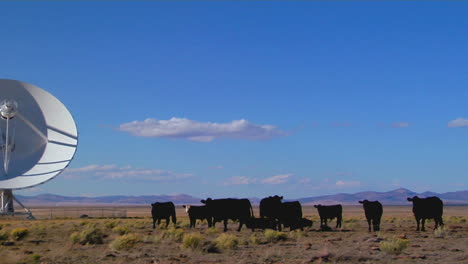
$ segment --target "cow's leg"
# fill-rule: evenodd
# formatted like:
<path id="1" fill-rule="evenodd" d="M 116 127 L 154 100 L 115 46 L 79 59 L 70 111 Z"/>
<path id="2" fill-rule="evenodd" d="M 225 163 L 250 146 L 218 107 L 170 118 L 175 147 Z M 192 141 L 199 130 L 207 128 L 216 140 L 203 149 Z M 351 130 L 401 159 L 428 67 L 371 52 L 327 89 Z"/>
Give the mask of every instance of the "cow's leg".
<path id="1" fill-rule="evenodd" d="M 208 227 L 214 226 L 212 222 L 212 218 L 208 217 L 207 219 L 208 225 Z"/>
<path id="2" fill-rule="evenodd" d="M 380 231 L 380 223 L 381 219 L 382 218 L 378 217 L 374 219 L 374 232 L 376 231 Z"/>
<path id="3" fill-rule="evenodd" d="M 227 228 L 228 219 L 224 219 L 224 231 L 225 233 L 228 229 Z"/>
<path id="4" fill-rule="evenodd" d="M 368 232 L 371 232 L 371 222 L 372 222 L 370 218 L 367 218 L 368 226 Z"/>
<path id="5" fill-rule="evenodd" d="M 438 216 L 438 221 L 440 226 L 443 226 L 444 225 L 442 216 L 440 216 L 439 218 Z"/>
<path id="6" fill-rule="evenodd" d="M 416 231 L 420 231 L 420 219 L 416 217 L 416 221 L 417 227 Z"/>
<path id="7" fill-rule="evenodd" d="M 170 220 L 169 216 L 165 218 L 166 222 L 166 228 L 167 228 L 170 221 Z"/>
<path id="8" fill-rule="evenodd" d="M 171 215 L 171 219 L 175 227 L 176 227 L 177 223 L 177 219 L 175 213 Z"/>
<path id="9" fill-rule="evenodd" d="M 425 228 L 425 220 L 427 219 L 423 218 L 422 217 L 421 224 L 421 231 L 426 231 Z"/>
<path id="10" fill-rule="evenodd" d="M 156 225 L 155 227 L 156 220 L 157 219 L 153 218 L 153 229 L 155 229 Z"/>
<path id="11" fill-rule="evenodd" d="M 239 223 L 240 223 L 237 231 L 240 232 L 243 224 L 243 219 L 239 219 Z"/>
<path id="12" fill-rule="evenodd" d="M 191 227 L 195 228 L 196 218 L 190 218 L 190 228 L 193 228 Z"/>

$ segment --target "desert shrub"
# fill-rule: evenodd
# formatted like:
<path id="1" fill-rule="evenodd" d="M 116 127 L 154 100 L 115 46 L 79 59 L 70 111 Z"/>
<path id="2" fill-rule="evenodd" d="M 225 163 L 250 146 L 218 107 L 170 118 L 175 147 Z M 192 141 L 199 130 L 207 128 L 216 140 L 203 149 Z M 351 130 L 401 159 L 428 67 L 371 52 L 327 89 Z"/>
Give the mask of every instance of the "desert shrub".
<path id="1" fill-rule="evenodd" d="M 345 229 L 355 230 L 360 228 L 361 226 L 359 222 L 355 221 L 352 221 L 344 224 Z"/>
<path id="2" fill-rule="evenodd" d="M 408 246 L 409 242 L 407 239 L 395 238 L 395 237 L 385 241 L 381 241 L 379 245 L 380 250 L 388 254 L 399 254 Z"/>
<path id="3" fill-rule="evenodd" d="M 192 249 L 192 250 L 201 248 L 203 238 L 201 234 L 197 233 L 191 233 L 183 235 L 182 246 L 184 248 Z"/>
<path id="4" fill-rule="evenodd" d="M 291 232 L 289 232 L 288 237 L 292 239 L 298 239 L 303 237 L 307 237 L 309 235 L 305 232 L 300 230 L 295 230 Z"/>
<path id="5" fill-rule="evenodd" d="M 182 239 L 184 235 L 184 231 L 183 229 L 179 229 L 172 227 L 168 229 L 162 234 L 162 238 L 166 238 L 174 240 L 174 241 L 178 242 L 182 241 Z"/>
<path id="6" fill-rule="evenodd" d="M 132 226 L 137 229 L 143 229 L 147 228 L 148 224 L 149 225 L 147 221 L 135 221 Z M 162 230 L 163 228 L 162 229 L 160 224 L 159 226 Z"/>
<path id="7" fill-rule="evenodd" d="M 16 228 L 12 230 L 11 233 L 10 233 L 13 238 L 13 239 L 17 240 L 17 241 L 22 239 L 28 235 L 29 231 L 27 228 Z"/>
<path id="8" fill-rule="evenodd" d="M 70 238 L 73 243 L 78 243 L 83 245 L 88 244 L 102 244 L 103 242 L 104 235 L 102 231 L 98 228 L 91 226 L 87 226 L 83 231 L 79 232 L 75 232 L 71 234 Z"/>
<path id="9" fill-rule="evenodd" d="M 267 241 L 268 242 L 272 242 L 274 243 L 279 241 L 283 241 L 287 240 L 287 234 L 283 232 L 272 230 L 266 230 L 264 234 Z"/>
<path id="10" fill-rule="evenodd" d="M 358 222 L 358 219 L 354 218 L 345 218 L 343 221 L 343 223 L 354 223 Z"/>
<path id="11" fill-rule="evenodd" d="M 130 231 L 130 229 L 128 227 L 124 226 L 116 226 L 111 230 L 114 232 L 120 235 L 128 234 Z"/>
<path id="12" fill-rule="evenodd" d="M 448 235 L 448 231 L 446 230 L 444 226 L 440 226 L 436 229 L 435 229 L 433 233 L 434 233 L 434 237 L 437 238 L 443 238 L 447 236 Z"/>
<path id="13" fill-rule="evenodd" d="M 206 234 L 211 235 L 215 235 L 220 233 L 221 231 L 218 229 L 214 227 L 211 227 L 205 230 Z"/>
<path id="14" fill-rule="evenodd" d="M 30 257 L 31 263 L 37 264 L 35 263 L 40 263 L 40 261 L 42 257 L 41 255 L 37 254 L 32 254 Z"/>
<path id="15" fill-rule="evenodd" d="M 190 226 L 190 221 L 188 220 L 181 220 L 183 221 L 178 221 L 177 224 L 177 226 L 184 228 L 189 228 Z"/>
<path id="16" fill-rule="evenodd" d="M 163 230 L 168 229 L 168 225 L 166 226 L 165 222 L 160 223 L 157 227 L 158 229 Z"/>
<path id="17" fill-rule="evenodd" d="M 106 223 L 104 224 L 106 228 L 112 229 L 117 226 L 117 222 L 115 221 L 106 221 L 108 222 L 104 222 Z"/>
<path id="18" fill-rule="evenodd" d="M 262 239 L 255 233 L 253 233 L 249 238 L 249 242 L 254 245 L 258 245 L 264 243 Z"/>
<path id="19" fill-rule="evenodd" d="M 227 234 L 223 233 L 224 234 L 219 235 L 215 240 L 216 245 L 220 248 L 223 249 L 234 249 L 238 247 L 239 243 L 237 236 L 231 234 Z"/>
<path id="20" fill-rule="evenodd" d="M 445 222 L 447 222 L 455 224 L 459 224 L 467 222 L 466 221 L 466 219 L 464 217 L 460 216 L 452 216 L 448 219 L 449 220 Z"/>
<path id="21" fill-rule="evenodd" d="M 7 232 L 4 231 L 0 231 L 0 241 L 3 241 L 7 240 L 9 236 Z"/>
<path id="22" fill-rule="evenodd" d="M 135 234 L 127 234 L 120 236 L 115 239 L 110 243 L 109 247 L 113 250 L 119 251 L 122 250 L 128 250 L 134 247 L 136 243 L 140 241 L 139 237 Z"/>
<path id="23" fill-rule="evenodd" d="M 204 241 L 202 246 L 201 249 L 203 252 L 208 253 L 220 253 L 220 251 L 218 247 L 215 242 L 211 241 Z"/>

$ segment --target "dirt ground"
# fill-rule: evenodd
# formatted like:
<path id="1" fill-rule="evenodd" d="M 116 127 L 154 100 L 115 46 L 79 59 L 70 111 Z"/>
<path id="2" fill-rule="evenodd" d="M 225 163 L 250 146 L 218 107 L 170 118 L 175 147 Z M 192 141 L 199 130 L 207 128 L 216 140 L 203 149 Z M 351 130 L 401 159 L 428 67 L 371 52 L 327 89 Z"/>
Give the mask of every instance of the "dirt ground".
<path id="1" fill-rule="evenodd" d="M 444 211 L 445 228 L 433 231 L 434 221 L 427 222 L 427 232 L 415 232 L 416 227 L 410 206 L 385 206 L 381 232 L 373 233 L 368 232 L 362 206 L 344 206 L 344 223 L 342 229 L 325 232 L 319 231 L 318 214 L 312 206 L 303 206 L 304 215 L 315 222 L 312 228 L 302 231 L 291 231 L 280 232 L 257 230 L 253 232 L 244 227 L 241 232 L 235 231 L 239 223 L 230 223 L 228 232 L 222 232 L 222 224 L 218 223 L 215 229 L 208 229 L 206 223 L 198 223 L 195 229 L 188 228 L 188 219 L 182 207 L 178 206 L 177 213 L 177 229 L 171 223 L 167 229 L 164 224 L 153 230 L 149 207 L 126 207 L 127 218 L 99 218 L 77 219 L 75 213 L 56 219 L 50 219 L 50 208 L 32 208 L 38 220 L 0 219 L 0 264 L 21 263 L 153 263 L 398 263 L 468 263 L 468 206 L 445 206 Z M 89 213 L 98 212 L 90 209 Z M 330 225 L 334 227 L 334 220 Z"/>

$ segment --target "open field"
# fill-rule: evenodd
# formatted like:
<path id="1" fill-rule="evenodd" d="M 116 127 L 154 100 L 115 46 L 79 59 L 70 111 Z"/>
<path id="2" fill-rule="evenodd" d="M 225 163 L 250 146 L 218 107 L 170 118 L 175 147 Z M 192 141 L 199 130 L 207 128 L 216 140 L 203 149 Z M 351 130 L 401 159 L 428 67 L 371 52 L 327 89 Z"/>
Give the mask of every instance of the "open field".
<path id="1" fill-rule="evenodd" d="M 208 229 L 206 223 L 198 224 L 196 229 L 188 229 L 188 217 L 179 205 L 177 210 L 178 222 L 177 228 L 161 226 L 153 230 L 150 215 L 150 206 L 144 207 L 125 207 L 128 218 L 102 218 L 80 219 L 75 218 L 76 210 L 70 210 L 70 216 L 60 219 L 49 219 L 51 208 L 32 208 L 38 220 L 34 221 L 7 219 L 0 219 L 0 263 L 140 263 L 468 263 L 468 207 L 458 206 L 445 206 L 444 212 L 445 229 L 433 232 L 433 221 L 427 222 L 427 232 L 414 232 L 416 227 L 410 206 L 385 206 L 381 232 L 377 233 L 368 233 L 362 207 L 358 206 L 345 206 L 343 230 L 328 232 L 318 231 L 318 214 L 313 206 L 304 206 L 304 215 L 315 222 L 310 230 L 279 233 L 271 231 L 251 231 L 244 227 L 241 232 L 236 232 L 237 223 L 230 223 L 229 231 L 223 234 L 220 222 L 215 229 Z M 330 225 L 334 227 L 334 220 Z"/>

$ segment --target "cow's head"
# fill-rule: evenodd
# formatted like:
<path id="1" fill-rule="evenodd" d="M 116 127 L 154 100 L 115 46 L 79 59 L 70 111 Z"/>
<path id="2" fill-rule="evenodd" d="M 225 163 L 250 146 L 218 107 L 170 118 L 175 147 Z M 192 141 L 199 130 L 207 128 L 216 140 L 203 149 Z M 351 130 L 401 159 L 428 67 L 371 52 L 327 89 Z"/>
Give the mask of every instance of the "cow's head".
<path id="1" fill-rule="evenodd" d="M 283 198 L 283 196 L 274 195 L 276 196 L 272 196 L 269 198 L 278 199 L 281 201 Z"/>
<path id="2" fill-rule="evenodd" d="M 321 204 L 317 205 L 314 205 L 315 208 L 320 208 L 321 206 Z"/>
<path id="3" fill-rule="evenodd" d="M 188 214 L 189 208 L 190 210 L 191 205 L 183 205 L 183 208 L 185 208 L 185 210 Z"/>
<path id="4" fill-rule="evenodd" d="M 280 196 L 276 195 L 274 196 L 270 196 L 264 199 L 270 204 L 281 204 L 283 197 L 284 196 Z"/>
<path id="5" fill-rule="evenodd" d="M 201 203 L 206 204 L 211 201 L 213 200 L 210 198 L 205 199 L 207 200 L 201 200 Z"/>
<path id="6" fill-rule="evenodd" d="M 369 202 L 367 199 L 366 200 L 360 201 L 358 202 L 361 204 L 365 204 Z"/>
<path id="7" fill-rule="evenodd" d="M 305 218 L 302 218 L 301 221 L 302 226 L 305 227 L 310 227 L 308 228 L 312 227 L 313 223 L 313 221 Z"/>
<path id="8" fill-rule="evenodd" d="M 419 200 L 419 197 L 417 196 L 413 196 L 415 197 L 410 198 L 412 197 L 408 197 L 407 200 L 407 201 L 411 202 Z"/>

